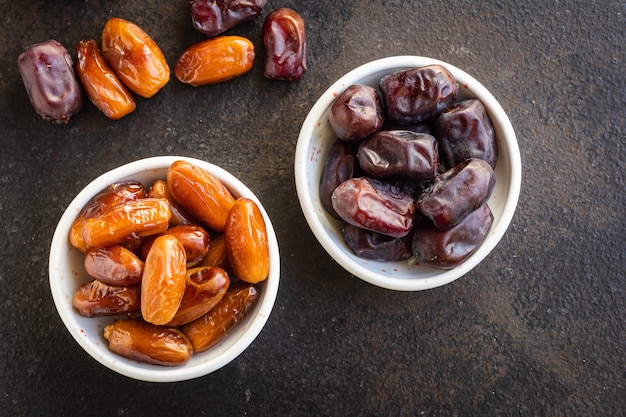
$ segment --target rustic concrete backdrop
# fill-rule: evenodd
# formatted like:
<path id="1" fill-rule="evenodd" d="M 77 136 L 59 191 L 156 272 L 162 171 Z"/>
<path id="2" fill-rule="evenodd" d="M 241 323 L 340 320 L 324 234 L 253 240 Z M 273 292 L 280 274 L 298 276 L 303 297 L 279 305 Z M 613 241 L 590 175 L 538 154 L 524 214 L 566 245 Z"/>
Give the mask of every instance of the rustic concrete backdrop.
<path id="1" fill-rule="evenodd" d="M 41 120 L 31 108 L 15 62 L 22 47 L 55 38 L 72 51 L 80 39 L 100 39 L 102 27 L 111 16 L 135 21 L 157 41 L 172 67 L 183 50 L 204 38 L 192 28 L 185 1 L 76 0 L 19 2 L 0 0 L 0 416 L 197 416 L 201 415 L 298 416 L 623 416 L 626 408 L 625 244 L 626 48 L 626 4 L 622 1 L 468 0 L 268 1 L 262 17 L 229 31 L 250 38 L 258 48 L 253 71 L 235 80 L 211 87 L 191 88 L 174 79 L 152 99 L 138 99 L 136 112 L 120 121 L 109 121 L 90 103 L 66 126 L 53 126 Z M 523 162 L 523 185 L 518 208 L 507 234 L 489 257 L 466 276 L 443 288 L 406 294 L 380 289 L 349 275 L 333 262 L 313 237 L 301 213 L 294 186 L 293 157 L 300 125 L 318 96 L 346 71 L 371 60 L 403 53 L 442 59 L 471 73 L 489 89 L 507 111 L 517 134 Z M 64 327 L 55 310 L 48 285 L 47 260 L 52 233 L 64 209 L 84 185 L 107 170 L 139 158 L 173 154 L 197 157 L 222 165 L 247 183 L 263 202 L 274 222 L 282 252 L 282 279 L 275 308 L 259 338 L 241 356 L 215 374 L 173 385 L 136 382 L 106 369 L 82 351 Z M 268 12 L 283 5 L 297 10 L 306 21 L 309 69 L 303 80 L 296 83 L 273 82 L 262 78 L 261 25 Z"/>

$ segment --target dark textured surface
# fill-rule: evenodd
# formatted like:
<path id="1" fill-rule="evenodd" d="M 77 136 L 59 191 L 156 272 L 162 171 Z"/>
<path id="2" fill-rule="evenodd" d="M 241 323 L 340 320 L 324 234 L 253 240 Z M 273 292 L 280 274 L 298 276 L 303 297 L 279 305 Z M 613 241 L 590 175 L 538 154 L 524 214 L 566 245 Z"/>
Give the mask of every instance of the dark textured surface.
<path id="1" fill-rule="evenodd" d="M 106 19 L 119 16 L 138 23 L 158 42 L 172 67 L 184 49 L 203 38 L 192 29 L 185 1 L 0 1 L 0 127 L 0 415 L 51 416 L 345 415 L 486 416 L 623 416 L 626 408 L 625 218 L 626 75 L 626 4 L 621 1 L 382 1 L 269 1 L 261 18 L 229 31 L 250 38 L 257 46 L 257 60 L 250 74 L 220 85 L 194 89 L 173 80 L 151 100 L 139 99 L 135 113 L 117 122 L 109 121 L 90 104 L 66 126 L 50 126 L 34 113 L 20 79 L 15 60 L 23 46 L 55 38 L 71 50 L 81 38 L 99 38 Z M 507 235 L 480 266 L 450 285 L 426 292 L 404 293 L 378 289 L 347 274 L 326 255 L 309 230 L 296 199 L 292 160 L 300 126 L 317 97 L 343 73 L 372 59 L 399 54 L 422 55 L 442 59 L 476 76 L 496 97 L 508 113 L 518 136 L 523 165 L 523 182 L 519 205 Z M 108 169 L 139 158 L 167 154 L 200 157 L 230 170 L 253 189 L 272 217 L 282 251 L 282 280 L 274 311 L 258 339 L 236 360 L 212 375 L 176 384 L 140 383 L 109 371 L 83 352 L 65 329 L 54 308 L 48 284 L 47 259 L 53 230 L 67 204 L 88 182 Z M 290 5 L 304 17 L 308 30 L 309 71 L 299 83 L 271 82 L 262 78 L 261 24 L 270 10 Z"/>

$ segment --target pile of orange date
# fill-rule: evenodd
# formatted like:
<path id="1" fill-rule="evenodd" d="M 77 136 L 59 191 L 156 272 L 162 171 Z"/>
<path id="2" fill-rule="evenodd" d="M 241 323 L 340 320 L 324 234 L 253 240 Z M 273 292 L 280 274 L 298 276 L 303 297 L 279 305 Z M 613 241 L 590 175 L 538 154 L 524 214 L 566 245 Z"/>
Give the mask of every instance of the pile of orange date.
<path id="1" fill-rule="evenodd" d="M 234 196 L 220 180 L 206 170 L 186 161 L 180 160 L 171 164 L 164 179 L 158 179 L 146 189 L 139 181 L 124 181 L 110 185 L 93 197 L 81 211 L 72 225 L 69 238 L 71 245 L 85 254 L 84 266 L 92 280 L 80 286 L 74 296 L 73 305 L 82 316 L 91 317 L 127 315 L 104 327 L 104 336 L 113 352 L 130 359 L 157 365 L 172 366 L 184 364 L 196 353 L 205 351 L 217 343 L 254 308 L 260 297 L 259 283 L 267 279 L 271 267 L 267 229 L 263 216 L 257 204 L 251 199 Z"/>
<path id="2" fill-rule="evenodd" d="M 55 123 L 68 123 L 71 117 L 79 112 L 83 105 L 83 90 L 94 105 L 108 118 L 117 120 L 133 112 L 137 108 L 133 94 L 150 99 L 170 81 L 170 69 L 159 46 L 142 28 L 130 21 L 115 17 L 107 21 L 102 32 L 102 49 L 93 38 L 79 41 L 76 48 L 77 63 L 75 67 L 71 55 L 63 45 L 53 39 L 26 47 L 17 58 L 22 79 L 34 109 L 45 120 Z M 225 31 L 260 15 L 267 0 L 187 0 L 194 28 L 208 38 L 187 48 L 179 58 L 174 69 L 175 77 L 183 83 L 194 86 L 215 84 L 241 76 L 251 70 L 255 56 L 255 47 L 249 39 L 235 35 L 222 35 Z M 265 49 L 264 78 L 288 81 L 298 81 L 306 72 L 306 38 L 303 18 L 290 8 L 278 8 L 268 14 L 263 24 L 263 44 Z"/>

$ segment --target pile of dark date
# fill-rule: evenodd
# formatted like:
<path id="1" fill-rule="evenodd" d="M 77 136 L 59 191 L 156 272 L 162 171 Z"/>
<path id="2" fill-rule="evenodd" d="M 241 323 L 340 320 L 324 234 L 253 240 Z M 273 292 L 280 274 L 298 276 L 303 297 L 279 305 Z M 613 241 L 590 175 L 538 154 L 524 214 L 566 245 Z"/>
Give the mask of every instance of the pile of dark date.
<path id="1" fill-rule="evenodd" d="M 351 85 L 334 100 L 329 115 L 329 123 L 338 138 L 332 145 L 320 178 L 320 196 L 322 204 L 329 214 L 340 221 L 345 242 L 358 257 L 379 261 L 404 261 L 414 256 L 416 262 L 439 269 L 451 269 L 465 260 L 482 244 L 495 218 L 487 204 L 495 185 L 494 169 L 498 156 L 497 144 L 492 123 L 482 102 L 477 99 L 459 99 L 459 85 L 448 69 L 441 65 L 429 65 L 423 67 L 397 71 L 381 78 L 377 89 L 368 85 Z"/>

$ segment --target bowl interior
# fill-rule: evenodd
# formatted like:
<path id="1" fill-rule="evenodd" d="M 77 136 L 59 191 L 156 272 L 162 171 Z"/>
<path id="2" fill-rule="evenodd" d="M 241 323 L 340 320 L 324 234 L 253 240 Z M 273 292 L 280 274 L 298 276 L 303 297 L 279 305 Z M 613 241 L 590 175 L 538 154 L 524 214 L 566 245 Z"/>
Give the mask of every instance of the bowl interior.
<path id="1" fill-rule="evenodd" d="M 439 60 L 415 56 L 399 56 L 372 61 L 353 70 L 342 77 L 327 90 L 314 105 L 304 122 L 298 139 L 294 167 L 298 197 L 305 217 L 316 238 L 333 259 L 350 273 L 368 282 L 384 288 L 409 291 L 429 289 L 446 284 L 458 278 L 477 265 L 494 248 L 505 232 L 511 220 L 518 200 L 521 182 L 521 161 L 515 133 L 505 112 L 495 98 L 475 79 L 460 69 Z M 341 224 L 325 212 L 319 198 L 319 183 L 325 160 L 336 137 L 328 121 L 330 107 L 336 97 L 352 84 L 363 84 L 378 88 L 379 81 L 386 74 L 400 70 L 424 66 L 432 64 L 441 64 L 451 71 L 459 85 L 461 98 L 479 98 L 485 105 L 493 123 L 498 144 L 499 158 L 495 169 L 496 183 L 494 191 L 488 203 L 494 215 L 494 221 L 490 233 L 479 249 L 464 262 L 453 269 L 444 271 L 417 264 L 413 258 L 402 262 L 381 262 L 368 260 L 357 257 L 344 242 L 341 232 Z"/>
<path id="2" fill-rule="evenodd" d="M 123 375 L 140 380 L 155 382 L 171 382 L 195 378 L 217 370 L 234 359 L 249 346 L 260 332 L 267 320 L 273 307 L 278 289 L 280 263 L 277 240 L 273 226 L 265 210 L 258 199 L 243 183 L 223 169 L 204 161 L 187 157 L 166 156 L 145 159 L 133 162 L 108 172 L 97 178 L 81 191 L 64 212 L 53 236 L 50 253 L 49 273 L 51 290 L 56 307 L 64 323 L 75 340 L 95 359 L 107 367 Z M 266 223 L 270 248 L 270 270 L 268 278 L 259 284 L 261 296 L 253 311 L 215 346 L 204 352 L 196 354 L 185 364 L 177 367 L 167 367 L 140 363 L 120 356 L 111 352 L 103 335 L 104 326 L 122 317 L 87 318 L 78 314 L 72 304 L 73 296 L 80 284 L 91 280 L 83 267 L 84 254 L 71 246 L 68 239 L 70 227 L 79 212 L 96 193 L 112 183 L 130 179 L 141 181 L 147 188 L 155 179 L 164 179 L 168 168 L 175 160 L 186 160 L 207 170 L 222 181 L 236 197 L 248 197 L 258 204 Z"/>

